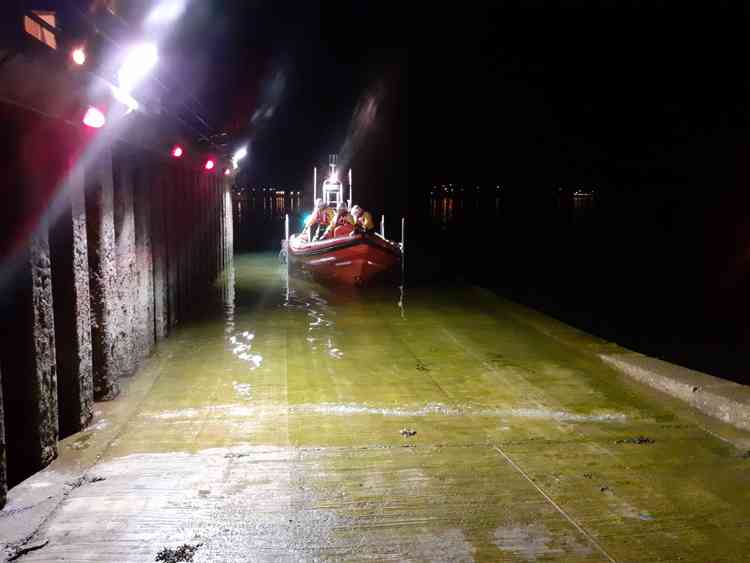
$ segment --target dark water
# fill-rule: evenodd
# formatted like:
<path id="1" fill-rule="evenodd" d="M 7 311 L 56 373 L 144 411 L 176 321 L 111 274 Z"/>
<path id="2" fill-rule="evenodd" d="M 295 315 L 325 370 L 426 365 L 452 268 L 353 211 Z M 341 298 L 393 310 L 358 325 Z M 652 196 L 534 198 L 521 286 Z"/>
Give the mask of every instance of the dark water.
<path id="1" fill-rule="evenodd" d="M 278 193 L 271 191 L 263 191 L 259 190 L 246 190 L 240 194 L 235 194 L 233 211 L 234 223 L 235 248 L 238 252 L 249 251 L 268 251 L 280 248 L 280 242 L 284 236 L 284 223 L 286 214 L 290 215 L 290 229 L 292 233 L 298 232 L 307 213 L 304 207 L 305 202 L 301 193 L 294 192 Z"/>
<path id="2" fill-rule="evenodd" d="M 750 382 L 744 370 L 746 299 L 742 286 L 743 274 L 707 208 L 711 204 L 696 198 L 653 196 L 646 190 L 636 197 L 605 194 L 579 197 L 553 190 L 529 197 L 484 189 L 476 194 L 436 194 L 430 201 L 430 216 L 418 236 L 423 259 L 434 266 L 430 276 L 456 275 L 485 286 L 582 329 L 629 348 L 711 374 L 741 382 Z"/>
<path id="3" fill-rule="evenodd" d="M 572 189 L 523 192 L 497 187 L 455 187 L 435 190 L 420 200 L 413 198 L 408 219 L 407 281 L 410 286 L 429 285 L 439 280 L 460 280 L 478 284 L 622 346 L 720 377 L 746 383 L 750 381 L 744 370 L 744 353 L 747 349 L 745 277 L 727 245 L 732 227 L 712 218 L 705 201 L 676 192 L 643 190 L 625 196 L 607 191 L 574 197 Z M 284 234 L 284 213 L 290 213 L 292 233 L 299 230 L 307 210 L 299 203 L 274 197 L 235 208 L 237 247 L 244 252 L 277 249 Z M 386 211 L 388 237 L 400 239 L 399 219 Z M 382 210 L 371 210 L 378 219 Z"/>

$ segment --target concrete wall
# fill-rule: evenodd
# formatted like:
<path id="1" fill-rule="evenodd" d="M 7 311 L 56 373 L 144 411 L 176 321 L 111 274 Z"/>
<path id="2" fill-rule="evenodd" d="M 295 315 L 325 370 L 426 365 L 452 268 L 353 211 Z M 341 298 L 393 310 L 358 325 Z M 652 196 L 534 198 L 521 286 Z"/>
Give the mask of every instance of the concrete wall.
<path id="1" fill-rule="evenodd" d="M 7 295 L 10 299 L 2 315 L 2 351 L 0 358 L 3 374 L 3 395 L 9 483 L 13 485 L 53 460 L 57 454 L 58 424 L 58 407 L 54 325 L 49 244 L 45 228 L 31 238 L 27 247 L 20 252 L 20 263 L 12 286 Z"/>
<path id="2" fill-rule="evenodd" d="M 2 393 L 2 374 L 0 371 L 0 507 L 4 506 L 6 501 L 7 489 L 6 460 L 6 446 L 4 426 L 3 396 Z"/>
<path id="3" fill-rule="evenodd" d="M 61 439 L 86 427 L 92 417 L 94 403 L 88 250 L 83 170 L 73 166 L 63 183 L 62 212 L 55 222 L 50 233 L 52 260 L 53 296 L 58 383 L 59 425 Z"/>
<path id="4" fill-rule="evenodd" d="M 115 360 L 115 348 L 119 330 L 118 323 L 119 315 L 116 283 L 117 271 L 115 244 L 114 205 L 114 179 L 111 148 L 107 147 L 101 150 L 95 161 L 86 169 L 86 202 L 92 322 L 94 396 L 96 400 L 107 400 L 116 397 L 119 392 L 119 378 L 122 370 Z"/>
<path id="5" fill-rule="evenodd" d="M 0 105 L 0 154 L 5 155 L 0 212 L 0 331 L 0 368 L 2 372 L 2 387 L 8 484 L 12 485 L 50 462 L 57 454 L 58 423 L 57 371 L 49 238 L 48 234 L 49 220 L 46 210 L 54 201 L 48 179 L 57 182 L 62 165 L 58 128 L 26 113 L 11 111 Z"/>
<path id="6" fill-rule="evenodd" d="M 113 187 L 113 202 L 115 237 L 115 289 L 117 305 L 115 315 L 116 326 L 113 355 L 119 376 L 133 374 L 137 365 L 135 322 L 137 281 L 136 270 L 135 213 L 133 197 L 137 155 L 129 147 L 119 144 L 113 155 L 114 180 Z"/>
<path id="7" fill-rule="evenodd" d="M 7 161 L 8 179 L 1 188 L 6 205 L 0 210 L 0 328 L 6 336 L 0 342 L 0 508 L 4 502 L 6 485 L 11 487 L 46 465 L 57 455 L 57 439 L 79 431 L 91 421 L 95 401 L 116 399 L 124 377 L 131 377 L 153 349 L 215 289 L 215 281 L 233 254 L 231 206 L 226 208 L 227 187 L 224 177 L 203 171 L 199 161 L 175 160 L 154 146 L 106 138 L 106 133 L 81 131 L 76 127 L 0 104 L 0 125 L 7 134 L 0 142 L 0 160 Z M 42 138 L 48 154 L 43 165 L 25 155 L 38 153 Z M 29 143 L 15 141 L 30 135 Z"/>
<path id="8" fill-rule="evenodd" d="M 149 155 L 143 155 L 134 176 L 134 220 L 136 257 L 135 262 L 136 272 L 135 287 L 134 332 L 134 348 L 136 355 L 136 361 L 140 362 L 147 357 L 155 345 L 154 288 L 153 249 L 151 241 L 151 201 L 150 197 L 152 193 L 151 178 L 151 165 Z"/>

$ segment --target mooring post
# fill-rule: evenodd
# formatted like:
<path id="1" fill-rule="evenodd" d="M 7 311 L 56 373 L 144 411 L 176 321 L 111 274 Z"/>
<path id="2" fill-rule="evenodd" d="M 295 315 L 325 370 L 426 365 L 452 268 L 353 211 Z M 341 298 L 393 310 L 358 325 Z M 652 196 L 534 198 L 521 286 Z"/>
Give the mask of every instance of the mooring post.
<path id="1" fill-rule="evenodd" d="M 285 216 L 285 235 L 284 250 L 286 255 L 286 259 L 287 269 L 288 271 L 289 265 L 289 245 L 290 227 L 289 216 L 288 212 Z"/>
<path id="2" fill-rule="evenodd" d="M 352 171 L 350 167 L 348 175 L 349 183 L 349 202 L 348 206 L 350 210 L 353 204 L 353 198 L 352 177 Z"/>
<path id="3" fill-rule="evenodd" d="M 406 224 L 405 219 L 406 218 L 402 217 L 401 224 L 401 245 L 402 255 L 401 259 L 402 271 L 402 281 L 405 277 L 406 252 Z"/>
<path id="4" fill-rule="evenodd" d="M 385 217 L 383 214 L 381 217 L 380 227 L 380 231 L 381 237 L 385 238 Z"/>

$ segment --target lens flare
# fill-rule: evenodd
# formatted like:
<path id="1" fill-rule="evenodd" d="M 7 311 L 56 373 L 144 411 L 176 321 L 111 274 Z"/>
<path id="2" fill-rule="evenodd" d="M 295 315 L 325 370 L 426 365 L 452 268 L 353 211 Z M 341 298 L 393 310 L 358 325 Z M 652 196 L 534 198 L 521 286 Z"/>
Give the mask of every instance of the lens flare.
<path id="1" fill-rule="evenodd" d="M 74 63 L 80 66 L 85 64 L 87 58 L 85 50 L 81 47 L 76 47 L 71 53 L 71 57 Z"/>
<path id="2" fill-rule="evenodd" d="M 239 161 L 245 158 L 248 154 L 248 150 L 246 146 L 237 150 L 233 155 L 232 160 L 233 168 L 236 169 L 239 167 Z"/>
<path id="3" fill-rule="evenodd" d="M 151 43 L 144 43 L 130 48 L 127 53 L 124 61 L 118 72 L 118 80 L 120 88 L 127 92 L 132 92 L 136 87 L 158 62 L 158 51 L 156 45 Z"/>
<path id="4" fill-rule="evenodd" d="M 100 128 L 104 126 L 106 122 L 106 119 L 104 115 L 97 107 L 89 106 L 82 120 L 85 125 L 91 128 Z"/>

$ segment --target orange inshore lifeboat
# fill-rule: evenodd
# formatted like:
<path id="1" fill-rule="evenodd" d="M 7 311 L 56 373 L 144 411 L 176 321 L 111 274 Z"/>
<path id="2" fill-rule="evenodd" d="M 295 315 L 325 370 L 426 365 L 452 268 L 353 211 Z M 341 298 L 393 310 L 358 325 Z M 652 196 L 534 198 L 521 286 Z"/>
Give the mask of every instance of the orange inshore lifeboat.
<path id="1" fill-rule="evenodd" d="M 358 233 L 357 234 L 310 242 L 300 237 L 290 237 L 288 245 L 288 258 L 290 267 L 296 267 L 309 272 L 316 279 L 323 282 L 359 286 L 364 285 L 374 277 L 395 270 L 402 258 L 401 246 L 384 238 L 378 234 Z"/>
<path id="2" fill-rule="evenodd" d="M 334 229 L 332 238 L 310 241 L 307 233 L 289 236 L 289 219 L 287 215 L 283 248 L 290 267 L 310 272 L 314 278 L 324 283 L 343 284 L 355 286 L 362 286 L 376 276 L 394 270 L 403 260 L 403 240 L 401 244 L 385 239 L 383 222 L 381 220 L 381 234 L 359 232 L 355 232 L 352 224 L 340 224 Z M 344 202 L 344 184 L 339 178 L 337 167 L 337 155 L 329 155 L 330 174 L 322 184 L 321 199 L 323 204 L 336 208 L 344 203 L 350 209 L 353 201 L 352 190 L 352 170 L 348 173 L 349 187 L 349 200 Z M 313 198 L 317 205 L 318 200 L 317 181 L 317 168 L 315 167 L 313 179 Z M 402 225 L 402 239 L 404 234 Z"/>

